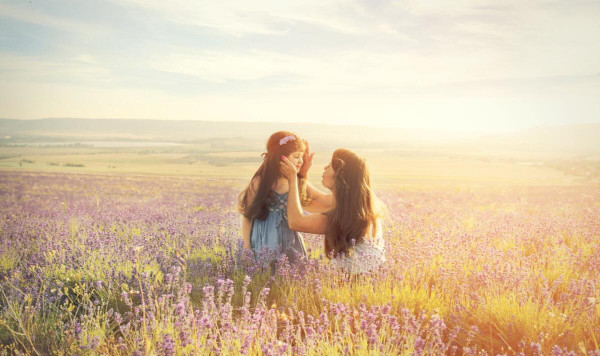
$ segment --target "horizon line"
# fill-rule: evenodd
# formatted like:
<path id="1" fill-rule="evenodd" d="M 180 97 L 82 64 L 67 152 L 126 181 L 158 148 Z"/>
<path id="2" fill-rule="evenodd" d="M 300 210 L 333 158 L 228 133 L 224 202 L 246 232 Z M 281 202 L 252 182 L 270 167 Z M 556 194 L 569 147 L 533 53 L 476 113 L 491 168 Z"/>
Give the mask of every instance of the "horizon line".
<path id="1" fill-rule="evenodd" d="M 415 130 L 430 130 L 450 132 L 476 133 L 495 132 L 515 132 L 539 128 L 549 128 L 596 125 L 600 125 L 600 121 L 596 122 L 577 122 L 565 124 L 550 123 L 542 125 L 535 125 L 524 127 L 507 129 L 509 128 L 479 129 L 472 130 L 456 128 L 426 127 L 411 127 L 368 125 L 333 123 L 328 123 L 307 121 L 305 122 L 283 122 L 280 124 L 291 125 L 307 125 L 322 126 L 345 127 L 371 128 L 380 129 Z M 27 121 L 58 120 L 71 120 L 108 121 L 112 120 L 133 121 L 149 121 L 172 122 L 203 122 L 207 123 L 258 124 L 277 124 L 280 122 L 272 121 L 247 121 L 198 119 L 171 119 L 149 118 L 114 118 L 106 117 L 102 118 L 80 117 L 52 117 L 29 119 L 0 117 L 0 120 Z"/>

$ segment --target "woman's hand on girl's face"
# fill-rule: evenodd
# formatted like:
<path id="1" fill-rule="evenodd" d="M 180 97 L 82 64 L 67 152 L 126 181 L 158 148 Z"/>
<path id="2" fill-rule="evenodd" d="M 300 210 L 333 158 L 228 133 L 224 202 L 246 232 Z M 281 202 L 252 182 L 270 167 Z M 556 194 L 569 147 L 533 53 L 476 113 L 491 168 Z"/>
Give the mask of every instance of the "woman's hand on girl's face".
<path id="1" fill-rule="evenodd" d="M 296 177 L 298 173 L 295 166 L 286 156 L 282 156 L 282 162 L 280 162 L 280 169 L 282 174 L 289 180 L 290 180 Z"/>

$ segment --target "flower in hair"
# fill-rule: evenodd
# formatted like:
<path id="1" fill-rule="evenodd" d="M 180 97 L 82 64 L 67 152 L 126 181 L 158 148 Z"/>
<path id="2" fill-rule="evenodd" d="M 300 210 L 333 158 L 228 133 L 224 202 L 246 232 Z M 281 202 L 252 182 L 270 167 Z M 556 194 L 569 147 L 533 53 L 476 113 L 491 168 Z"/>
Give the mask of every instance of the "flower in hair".
<path id="1" fill-rule="evenodd" d="M 286 144 L 287 142 L 295 140 L 297 138 L 293 135 L 289 135 L 285 137 L 281 139 L 280 138 L 279 144 L 282 145 Z"/>

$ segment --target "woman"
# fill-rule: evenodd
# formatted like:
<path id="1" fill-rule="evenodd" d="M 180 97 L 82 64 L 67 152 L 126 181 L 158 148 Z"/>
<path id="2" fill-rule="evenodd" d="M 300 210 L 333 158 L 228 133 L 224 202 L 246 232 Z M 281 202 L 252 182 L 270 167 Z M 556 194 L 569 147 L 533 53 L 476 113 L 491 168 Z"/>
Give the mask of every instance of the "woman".
<path id="1" fill-rule="evenodd" d="M 333 200 L 331 209 L 325 213 L 304 215 L 302 211 L 297 186 L 297 170 L 293 163 L 286 157 L 282 156 L 281 170 L 289 182 L 289 189 L 287 209 L 288 223 L 291 229 L 302 232 L 325 235 L 325 254 L 331 259 L 334 266 L 341 268 L 350 273 L 365 273 L 385 262 L 385 244 L 382 237 L 381 216 L 377 203 L 377 199 L 371 188 L 370 173 L 365 159 L 346 149 L 338 149 L 333 154 L 331 161 L 324 169 L 322 184 L 331 191 Z"/>

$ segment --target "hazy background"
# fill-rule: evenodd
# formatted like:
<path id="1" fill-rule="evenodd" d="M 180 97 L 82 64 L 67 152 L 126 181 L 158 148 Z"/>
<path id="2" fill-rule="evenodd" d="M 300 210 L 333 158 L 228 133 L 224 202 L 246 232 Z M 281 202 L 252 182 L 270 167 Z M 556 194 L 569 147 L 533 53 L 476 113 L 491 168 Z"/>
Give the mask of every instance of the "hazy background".
<path id="1" fill-rule="evenodd" d="M 597 187 L 600 182 L 600 124 L 584 124 L 555 127 L 540 127 L 505 133 L 459 133 L 452 131 L 425 129 L 401 129 L 297 123 L 265 123 L 153 120 L 46 119 L 42 120 L 5 120 L 0 120 L 0 170 L 16 170 L 26 172 L 39 172 L 179 176 L 239 181 L 240 186 L 247 182 L 259 166 L 268 136 L 279 129 L 292 130 L 309 140 L 312 151 L 316 153 L 314 165 L 309 178 L 318 185 L 323 168 L 328 162 L 334 149 L 344 147 L 352 149 L 368 159 L 376 183 L 381 186 L 400 187 L 499 185 L 593 185 Z"/>
<path id="2" fill-rule="evenodd" d="M 1 0 L 0 11 L 0 170 L 43 172 L 182 175 L 206 177 L 248 179 L 257 168 L 267 137 L 276 130 L 293 130 L 309 140 L 317 155 L 313 176 L 316 181 L 335 147 L 351 148 L 367 157 L 380 184 L 598 184 L 600 173 L 600 1 L 490 1 L 249 1 L 67 0 Z"/>

